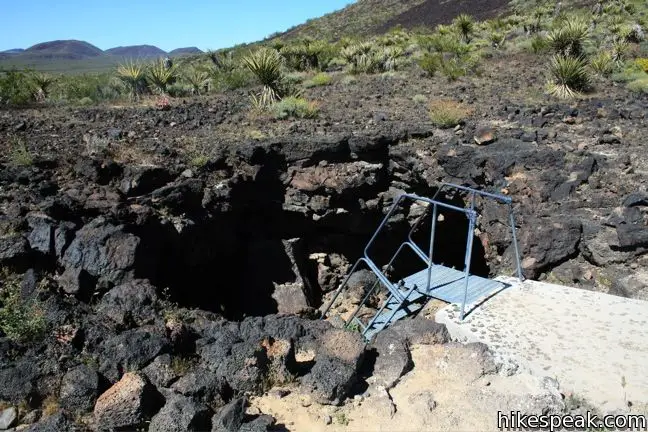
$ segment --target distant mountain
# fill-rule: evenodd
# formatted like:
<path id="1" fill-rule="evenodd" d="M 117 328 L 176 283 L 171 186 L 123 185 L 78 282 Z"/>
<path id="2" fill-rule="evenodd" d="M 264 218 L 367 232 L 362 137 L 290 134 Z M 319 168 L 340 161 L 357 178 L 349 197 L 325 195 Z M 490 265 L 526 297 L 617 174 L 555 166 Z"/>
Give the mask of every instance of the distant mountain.
<path id="1" fill-rule="evenodd" d="M 122 57 L 141 58 L 147 58 L 165 56 L 168 54 L 159 48 L 151 45 L 137 45 L 133 46 L 122 46 L 109 49 L 105 50 L 104 54 Z"/>
<path id="2" fill-rule="evenodd" d="M 2 51 L 1 50 L 0 54 L 18 54 L 23 52 L 26 50 L 19 48 L 15 49 L 13 49 Z"/>
<path id="3" fill-rule="evenodd" d="M 103 55 L 103 51 L 97 47 L 84 41 L 72 40 L 56 40 L 37 44 L 25 50 L 22 55 L 28 54 L 33 57 L 46 58 L 73 59 L 83 59 L 97 57 Z"/>
<path id="4" fill-rule="evenodd" d="M 175 49 L 169 52 L 168 54 L 172 57 L 176 57 L 186 55 L 192 55 L 201 54 L 204 52 L 203 51 L 196 47 L 184 47 L 186 48 L 181 48 Z"/>

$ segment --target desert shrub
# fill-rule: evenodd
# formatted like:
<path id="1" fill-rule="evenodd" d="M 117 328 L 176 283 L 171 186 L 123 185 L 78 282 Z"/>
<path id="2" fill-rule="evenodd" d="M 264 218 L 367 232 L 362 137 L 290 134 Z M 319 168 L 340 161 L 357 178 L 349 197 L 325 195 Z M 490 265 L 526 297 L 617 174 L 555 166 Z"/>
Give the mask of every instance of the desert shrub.
<path id="1" fill-rule="evenodd" d="M 381 47 L 366 43 L 345 47 L 340 53 L 347 63 L 349 73 L 354 74 L 372 74 L 393 71 L 399 68 L 404 54 L 404 49 L 399 46 L 393 46 Z"/>
<path id="2" fill-rule="evenodd" d="M 433 35 L 419 38 L 419 44 L 426 52 L 417 63 L 430 75 L 440 71 L 451 80 L 455 80 L 459 77 L 476 71 L 479 62 L 479 58 L 473 54 L 473 47 L 469 45 L 461 43 L 454 32 L 446 34 L 438 33 L 437 27 L 437 33 Z"/>
<path id="3" fill-rule="evenodd" d="M 341 84 L 345 85 L 349 85 L 357 83 L 357 79 L 355 76 L 347 75 L 341 79 Z"/>
<path id="4" fill-rule="evenodd" d="M 95 103 L 94 100 L 89 97 L 83 97 L 77 101 L 77 104 L 81 106 L 90 106 L 94 104 Z"/>
<path id="5" fill-rule="evenodd" d="M 437 53 L 425 53 L 418 61 L 419 66 L 430 76 L 434 76 L 441 66 L 443 59 L 442 55 Z"/>
<path id="6" fill-rule="evenodd" d="M 443 60 L 441 64 L 441 70 L 446 77 L 451 81 L 454 81 L 461 77 L 466 75 L 466 69 L 462 66 L 461 61 L 457 58 L 451 58 L 447 60 Z"/>
<path id="7" fill-rule="evenodd" d="M 583 58 L 568 57 L 560 56 L 554 56 L 551 61 L 550 66 L 550 72 L 552 77 L 548 84 L 548 93 L 560 98 L 571 98 L 576 96 L 580 93 L 588 90 L 590 86 L 590 77 L 587 68 L 587 64 Z"/>
<path id="8" fill-rule="evenodd" d="M 433 124 L 441 128 L 451 128 L 461 123 L 469 116 L 470 112 L 463 104 L 450 100 L 438 100 L 430 103 L 429 108 L 429 116 Z"/>
<path id="9" fill-rule="evenodd" d="M 292 44 L 283 46 L 280 51 L 281 55 L 285 58 L 288 67 L 298 71 L 302 71 L 315 69 L 323 71 L 326 70 L 331 62 L 337 56 L 337 50 L 335 46 L 324 41 L 318 40 L 313 40 L 307 38 Z"/>
<path id="10" fill-rule="evenodd" d="M 9 142 L 10 148 L 9 159 L 10 157 L 10 163 L 15 166 L 29 166 L 33 164 L 33 157 L 27 146 L 25 140 L 15 136 L 10 138 Z"/>
<path id="11" fill-rule="evenodd" d="M 228 73 L 233 71 L 239 66 L 233 56 L 233 52 L 224 52 L 220 53 L 216 51 L 210 51 L 205 54 L 212 63 L 215 70 L 222 73 Z"/>
<path id="12" fill-rule="evenodd" d="M 488 33 L 488 39 L 492 47 L 499 49 L 503 48 L 506 43 L 506 34 L 502 32 L 492 31 Z"/>
<path id="13" fill-rule="evenodd" d="M 549 34 L 547 38 L 550 45 L 556 54 L 562 56 L 581 57 L 584 53 L 584 44 L 589 35 L 589 24 L 579 17 L 571 17 L 559 21 L 556 26 Z"/>
<path id="14" fill-rule="evenodd" d="M 631 91 L 635 92 L 640 93 L 648 94 L 648 76 L 643 78 L 642 78 L 631 81 L 627 84 L 627 88 Z"/>
<path id="15" fill-rule="evenodd" d="M 98 74 L 62 75 L 57 79 L 51 91 L 50 99 L 62 102 L 73 103 L 78 103 L 83 99 L 90 99 L 93 103 L 103 101 L 119 99 L 126 93 L 126 89 L 121 80 L 111 74 Z"/>
<path id="16" fill-rule="evenodd" d="M 530 45 L 531 51 L 535 54 L 539 54 L 544 52 L 548 50 L 550 46 L 549 41 L 545 38 L 539 35 L 534 35 L 531 39 Z"/>
<path id="17" fill-rule="evenodd" d="M 34 86 L 27 73 L 16 71 L 7 71 L 5 72 L 0 72 L 0 105 L 12 105 L 16 106 L 25 105 L 33 101 L 34 97 Z"/>
<path id="18" fill-rule="evenodd" d="M 308 88 L 313 87 L 330 85 L 332 81 L 332 77 L 331 76 L 327 74 L 322 72 L 314 76 L 309 80 L 304 83 L 304 86 Z"/>
<path id="19" fill-rule="evenodd" d="M 289 96 L 271 105 L 270 109 L 275 118 L 279 119 L 296 118 L 315 118 L 319 111 L 317 104 L 298 97 Z"/>
<path id="20" fill-rule="evenodd" d="M 146 80 L 151 90 L 164 94 L 167 94 L 167 87 L 175 82 L 177 78 L 177 66 L 173 65 L 167 68 L 163 59 L 159 59 L 146 67 Z"/>
<path id="21" fill-rule="evenodd" d="M 606 76 L 610 75 L 613 71 L 614 67 L 613 57 L 611 53 L 606 51 L 602 51 L 590 59 L 590 66 L 593 71 L 597 74 L 602 76 Z"/>
<path id="22" fill-rule="evenodd" d="M 453 20 L 453 24 L 462 38 L 466 43 L 470 42 L 472 34 L 474 33 L 475 27 L 474 19 L 470 16 L 466 14 L 461 14 Z"/>
<path id="23" fill-rule="evenodd" d="M 420 47 L 426 51 L 431 52 L 447 53 L 455 55 L 462 55 L 466 54 L 470 51 L 470 47 L 463 44 L 461 42 L 457 37 L 455 33 L 444 34 L 440 33 L 437 33 L 432 35 L 419 38 L 418 43 Z"/>
<path id="24" fill-rule="evenodd" d="M 26 342 L 32 341 L 42 337 L 46 329 L 46 322 L 42 311 L 35 300 L 26 300 L 21 298 L 21 290 L 19 278 L 3 270 L 0 279 L 0 330 L 10 339 L 15 341 Z"/>
<path id="25" fill-rule="evenodd" d="M 635 62 L 639 68 L 648 74 L 648 58 L 639 58 L 635 60 Z"/>
<path id="26" fill-rule="evenodd" d="M 428 99 L 425 95 L 420 94 L 416 94 L 412 99 L 414 102 L 420 104 L 425 103 L 429 100 Z"/>
<path id="27" fill-rule="evenodd" d="M 131 61 L 118 65 L 116 73 L 117 77 L 124 84 L 131 99 L 138 99 L 145 91 L 147 87 L 146 84 L 146 71 L 144 65 Z"/>
<path id="28" fill-rule="evenodd" d="M 255 76 L 247 69 L 238 68 L 228 72 L 218 72 L 212 73 L 211 80 L 212 88 L 216 90 L 232 90 L 250 87 L 254 82 Z"/>

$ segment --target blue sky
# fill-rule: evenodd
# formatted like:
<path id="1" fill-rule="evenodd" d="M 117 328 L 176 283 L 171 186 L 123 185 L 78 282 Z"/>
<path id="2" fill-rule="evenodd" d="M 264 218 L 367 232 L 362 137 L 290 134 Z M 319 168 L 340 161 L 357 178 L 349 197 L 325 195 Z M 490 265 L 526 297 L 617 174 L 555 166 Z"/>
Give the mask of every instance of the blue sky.
<path id="1" fill-rule="evenodd" d="M 180 47 L 195 46 L 204 50 L 221 48 L 261 39 L 277 31 L 282 31 L 307 20 L 342 8 L 354 0 L 156 0 L 22 0 L 18 1 L 2 0 L 0 20 L 0 51 L 15 48 L 25 48 L 40 42 L 61 39 L 72 39 L 85 40 L 104 50 L 116 46 L 150 44 L 167 51 Z"/>

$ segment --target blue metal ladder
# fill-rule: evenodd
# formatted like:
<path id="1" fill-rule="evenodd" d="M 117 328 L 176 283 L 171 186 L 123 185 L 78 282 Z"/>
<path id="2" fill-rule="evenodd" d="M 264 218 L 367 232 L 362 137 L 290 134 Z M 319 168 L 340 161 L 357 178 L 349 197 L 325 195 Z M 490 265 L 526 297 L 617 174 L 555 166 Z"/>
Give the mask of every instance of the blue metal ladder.
<path id="1" fill-rule="evenodd" d="M 377 280 L 365 294 L 362 300 L 349 319 L 344 322 L 346 327 L 357 326 L 366 340 L 371 340 L 375 334 L 394 322 L 421 310 L 430 299 L 434 298 L 453 304 L 460 305 L 460 317 L 462 321 L 466 314 L 466 305 L 478 303 L 509 285 L 503 282 L 489 279 L 470 274 L 474 232 L 477 219 L 475 208 L 476 196 L 492 199 L 502 204 L 507 205 L 517 268 L 517 277 L 523 281 L 511 197 L 489 193 L 466 187 L 447 183 L 443 183 L 431 199 L 411 194 L 403 194 L 398 197 L 364 249 L 364 254 L 354 265 L 323 311 L 322 318 L 326 318 L 328 312 L 339 296 L 346 288 L 351 277 L 363 263 L 376 275 Z M 370 249 L 398 207 L 407 201 L 422 202 L 427 204 L 427 209 L 410 230 L 406 240 L 400 245 L 385 268 L 390 269 L 397 258 L 408 248 L 425 264 L 425 269 L 409 275 L 396 282 L 391 282 L 385 273 L 381 271 L 369 254 Z M 439 209 L 464 213 L 468 221 L 468 230 L 463 272 L 434 262 L 434 243 Z M 385 287 L 389 295 L 381 307 L 366 324 L 358 318 L 359 312 L 380 285 Z M 464 209 L 438 200 L 437 198 L 443 189 L 454 189 L 458 191 L 467 192 L 470 196 L 470 206 Z M 427 255 L 411 238 L 419 226 L 428 216 L 432 207 L 429 251 Z"/>

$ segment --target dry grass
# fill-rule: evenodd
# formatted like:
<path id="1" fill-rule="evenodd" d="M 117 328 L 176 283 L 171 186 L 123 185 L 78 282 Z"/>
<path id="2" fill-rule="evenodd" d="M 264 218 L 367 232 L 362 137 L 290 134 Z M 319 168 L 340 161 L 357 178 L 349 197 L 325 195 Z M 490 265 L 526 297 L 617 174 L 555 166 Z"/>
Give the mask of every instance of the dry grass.
<path id="1" fill-rule="evenodd" d="M 463 104 L 450 100 L 438 100 L 430 103 L 429 108 L 429 115 L 431 120 L 437 127 L 444 128 L 450 128 L 462 123 L 467 117 L 471 115 L 471 110 Z"/>
<path id="2" fill-rule="evenodd" d="M 54 395 L 50 395 L 43 401 L 42 406 L 43 417 L 48 417 L 54 414 L 59 411 L 60 407 L 59 400 Z"/>

